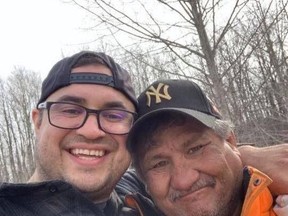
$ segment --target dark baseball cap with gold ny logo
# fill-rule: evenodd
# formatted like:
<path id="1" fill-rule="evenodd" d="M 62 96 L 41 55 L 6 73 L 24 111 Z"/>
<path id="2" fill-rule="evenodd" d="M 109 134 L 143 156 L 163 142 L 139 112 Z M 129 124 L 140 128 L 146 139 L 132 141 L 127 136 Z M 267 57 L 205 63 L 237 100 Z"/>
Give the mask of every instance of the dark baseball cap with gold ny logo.
<path id="1" fill-rule="evenodd" d="M 175 112 L 185 114 L 197 119 L 198 120 L 208 127 L 213 129 L 216 123 L 216 119 L 222 119 L 221 115 L 215 106 L 210 99 L 206 96 L 202 90 L 195 82 L 188 80 L 177 80 L 172 79 L 168 80 L 160 80 L 156 81 L 150 85 L 147 89 L 142 92 L 138 98 L 138 118 L 132 128 L 129 134 L 128 139 L 128 145 L 130 145 L 132 140 L 134 140 L 134 135 L 137 136 L 138 131 L 141 127 L 144 122 L 157 118 L 157 114 L 164 112 Z"/>

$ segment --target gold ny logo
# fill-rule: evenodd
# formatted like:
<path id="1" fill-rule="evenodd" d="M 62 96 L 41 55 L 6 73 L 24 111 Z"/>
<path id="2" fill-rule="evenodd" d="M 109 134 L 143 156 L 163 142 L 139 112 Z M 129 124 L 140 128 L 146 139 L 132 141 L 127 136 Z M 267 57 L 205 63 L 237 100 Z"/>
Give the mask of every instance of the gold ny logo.
<path id="1" fill-rule="evenodd" d="M 169 85 L 164 85 L 163 83 L 159 83 L 156 89 L 154 88 L 156 87 L 152 86 L 146 91 L 147 101 L 147 106 L 149 106 L 150 108 L 151 102 L 151 97 L 154 96 L 155 96 L 155 103 L 159 103 L 161 102 L 161 98 L 169 100 L 171 99 L 171 97 L 168 92 Z M 161 93 L 160 94 L 161 88 L 163 93 Z"/>

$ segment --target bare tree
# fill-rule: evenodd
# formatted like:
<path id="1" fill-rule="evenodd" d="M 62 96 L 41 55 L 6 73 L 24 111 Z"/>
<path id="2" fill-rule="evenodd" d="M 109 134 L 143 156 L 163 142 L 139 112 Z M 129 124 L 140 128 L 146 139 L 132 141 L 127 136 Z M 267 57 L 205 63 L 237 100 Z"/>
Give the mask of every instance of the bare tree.
<path id="1" fill-rule="evenodd" d="M 15 68 L 10 77 L 5 81 L 1 81 L 1 96 L 0 101 L 2 108 L 0 114 L 0 131 L 1 135 L 0 137 L 1 151 L 0 155 L 1 157 L 0 164 L 3 169 L 1 172 L 2 180 L 8 181 L 21 182 L 26 181 L 34 168 L 34 156 L 33 152 L 35 140 L 34 138 L 34 134 L 30 118 L 30 113 L 32 108 L 35 107 L 37 99 L 39 98 L 41 79 L 37 73 L 29 71 L 24 68 Z"/>
<path id="2" fill-rule="evenodd" d="M 259 144 L 269 144 L 288 140 L 286 135 L 278 130 L 287 131 L 287 77 L 287 36 L 288 22 L 286 9 L 288 2 L 283 0 L 209 0 L 205 1 L 195 0 L 126 0 L 120 1 L 94 0 L 72 0 L 73 3 L 87 11 L 94 19 L 94 26 L 90 30 L 95 32 L 95 40 L 99 39 L 116 42 L 119 48 L 126 51 L 122 58 L 127 58 L 127 53 L 138 61 L 138 65 L 131 66 L 131 71 L 144 71 L 135 78 L 137 91 L 141 90 L 142 86 L 151 79 L 160 78 L 154 75 L 158 73 L 162 77 L 175 77 L 195 80 L 201 84 L 216 102 L 225 117 L 232 119 L 236 124 L 241 140 L 248 139 Z M 267 128 L 267 123 L 273 119 L 273 126 Z M 259 136 L 252 137 L 257 128 Z"/>
<path id="3" fill-rule="evenodd" d="M 113 34 L 119 31 L 124 32 L 139 39 L 140 42 L 147 41 L 153 42 L 158 45 L 156 50 L 161 49 L 161 54 L 169 52 L 174 61 L 186 68 L 184 77 L 191 77 L 191 70 L 195 72 L 201 73 L 203 78 L 199 80 L 212 87 L 211 89 L 225 116 L 229 112 L 225 102 L 225 92 L 224 83 L 222 76 L 217 67 L 216 56 L 219 45 L 230 28 L 238 15 L 248 1 L 235 0 L 232 6 L 230 2 L 231 11 L 224 24 L 216 26 L 220 19 L 216 15 L 216 11 L 225 1 L 221 0 L 217 1 L 205 1 L 193 0 L 166 1 L 162 0 L 154 1 L 123 1 L 115 3 L 102 0 L 94 1 L 82 1 L 82 4 L 75 0 L 73 2 L 98 18 L 99 22 L 106 26 L 105 29 L 109 28 Z M 128 5 L 130 9 L 136 8 L 134 12 L 130 12 L 124 8 Z M 173 17 L 172 22 L 169 18 Z M 100 25 L 97 25 L 98 30 Z"/>
<path id="4" fill-rule="evenodd" d="M 233 78 L 239 80 L 232 85 L 236 87 L 237 98 L 240 98 L 234 107 L 233 111 L 241 109 L 240 116 L 245 117 L 245 120 L 238 119 L 238 129 L 244 131 L 242 139 L 248 139 L 256 142 L 269 144 L 270 143 L 275 143 L 287 140 L 287 130 L 288 126 L 287 121 L 287 111 L 288 105 L 286 88 L 288 83 L 287 70 L 287 62 L 286 53 L 283 44 L 287 43 L 287 19 L 286 12 L 287 2 L 279 1 L 271 2 L 265 6 L 262 1 L 255 0 L 253 5 L 246 12 L 246 18 L 245 22 L 239 20 L 239 25 L 233 29 L 238 36 L 237 40 L 234 44 L 234 50 L 226 50 L 224 54 L 232 55 L 241 41 L 249 39 L 248 46 L 241 56 L 241 61 L 237 61 L 237 65 Z"/>

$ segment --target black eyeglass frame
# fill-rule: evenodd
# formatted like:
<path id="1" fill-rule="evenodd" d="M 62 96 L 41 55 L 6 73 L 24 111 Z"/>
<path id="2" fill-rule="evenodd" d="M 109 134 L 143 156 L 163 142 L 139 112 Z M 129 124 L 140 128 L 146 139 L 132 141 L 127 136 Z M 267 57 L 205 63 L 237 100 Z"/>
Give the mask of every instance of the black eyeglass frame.
<path id="1" fill-rule="evenodd" d="M 40 109 L 45 109 L 47 110 L 49 123 L 53 126 L 62 129 L 67 129 L 71 130 L 74 129 L 78 129 L 82 127 L 86 122 L 90 114 L 92 114 L 96 115 L 98 127 L 103 131 L 106 133 L 110 134 L 119 135 L 123 135 L 128 134 L 134 123 L 137 115 L 137 113 L 129 111 L 124 109 L 116 108 L 98 109 L 99 110 L 94 109 L 90 109 L 81 105 L 75 103 L 67 102 L 58 102 L 47 101 L 40 103 L 37 107 L 37 109 L 42 110 Z M 76 127 L 67 128 L 69 127 L 63 127 L 53 124 L 50 117 L 50 109 L 53 104 L 67 104 L 81 107 L 82 108 L 86 111 L 86 115 L 82 122 L 83 123 Z M 113 110 L 126 112 L 127 113 L 132 114 L 132 120 L 131 125 L 128 131 L 129 132 L 121 133 L 115 133 L 108 131 L 101 126 L 99 114 L 104 111 L 109 111 L 109 110 L 113 111 Z"/>

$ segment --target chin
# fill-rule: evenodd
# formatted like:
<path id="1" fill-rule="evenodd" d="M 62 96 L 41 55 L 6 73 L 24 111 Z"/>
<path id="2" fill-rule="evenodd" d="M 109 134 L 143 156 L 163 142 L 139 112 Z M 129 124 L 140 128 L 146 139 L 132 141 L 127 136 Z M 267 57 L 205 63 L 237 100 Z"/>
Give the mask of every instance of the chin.
<path id="1" fill-rule="evenodd" d="M 66 178 L 65 181 L 68 182 L 81 191 L 85 192 L 89 192 L 93 191 L 98 190 L 104 187 L 106 181 L 103 177 L 102 179 L 97 178 L 97 176 L 87 176 L 83 175 L 85 176 L 79 176 L 75 178 L 75 177 L 70 178 Z"/>
<path id="2" fill-rule="evenodd" d="M 180 209 L 182 208 L 172 211 L 166 211 L 165 215 L 168 216 L 180 216 L 178 215 L 185 216 L 211 216 L 215 215 L 215 211 L 211 210 L 210 210 L 206 208 L 196 207 L 198 208 L 188 209 Z"/>

